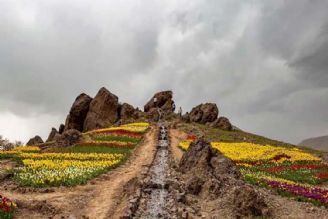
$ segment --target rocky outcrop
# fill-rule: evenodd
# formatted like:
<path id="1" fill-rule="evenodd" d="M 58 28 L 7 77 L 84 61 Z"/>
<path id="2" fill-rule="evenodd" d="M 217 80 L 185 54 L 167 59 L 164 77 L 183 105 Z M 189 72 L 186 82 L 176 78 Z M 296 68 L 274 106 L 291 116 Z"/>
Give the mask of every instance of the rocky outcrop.
<path id="1" fill-rule="evenodd" d="M 233 127 L 228 118 L 224 117 L 220 117 L 214 121 L 211 125 L 211 127 L 218 128 L 219 128 L 223 130 L 229 131 L 233 130 Z"/>
<path id="2" fill-rule="evenodd" d="M 214 122 L 217 119 L 219 112 L 217 105 L 214 103 L 204 103 L 206 104 L 201 104 L 193 108 L 189 114 L 189 117 L 191 122 L 195 122 L 203 124 Z"/>
<path id="3" fill-rule="evenodd" d="M 209 202 L 218 206 L 227 206 L 225 210 L 230 211 L 234 218 L 239 218 L 268 217 L 271 215 L 265 199 L 263 195 L 254 187 L 245 183 L 237 167 L 233 161 L 223 155 L 220 151 L 213 149 L 209 143 L 203 140 L 199 140 L 196 142 L 191 144 L 187 152 L 185 152 L 181 160 L 178 168 L 182 175 L 177 182 L 182 182 L 183 190 L 187 196 L 197 197 L 198 203 L 205 203 Z M 213 209 L 212 215 L 217 215 L 218 213 Z"/>
<path id="4" fill-rule="evenodd" d="M 63 133 L 65 129 L 65 125 L 63 124 L 62 124 L 59 126 L 58 133 L 61 134 Z"/>
<path id="5" fill-rule="evenodd" d="M 29 146 L 38 145 L 44 143 L 44 142 L 41 137 L 37 135 L 37 136 L 34 137 L 29 140 L 26 145 Z"/>
<path id="6" fill-rule="evenodd" d="M 138 117 L 137 110 L 131 105 L 127 103 L 123 103 L 120 107 L 120 111 L 119 115 L 121 120 L 124 121 L 126 121 L 130 119 L 136 119 Z"/>
<path id="7" fill-rule="evenodd" d="M 73 145 L 77 143 L 82 139 L 82 135 L 81 132 L 75 129 L 71 129 L 67 130 L 62 134 L 61 135 L 57 134 L 56 135 L 54 138 L 54 139 L 56 142 L 56 146 L 59 147 L 65 147 Z"/>
<path id="8" fill-rule="evenodd" d="M 237 167 L 232 160 L 226 157 L 220 152 L 216 149 L 212 148 L 210 144 L 205 141 L 201 139 L 196 142 L 191 144 L 188 151 L 184 153 L 184 154 L 180 162 L 180 171 L 184 173 L 189 172 L 194 172 L 198 175 L 206 174 L 210 173 L 212 175 L 217 178 L 224 176 L 228 176 L 232 177 L 237 180 L 241 179 L 241 175 Z"/>
<path id="9" fill-rule="evenodd" d="M 46 141 L 46 142 L 50 142 L 54 140 L 54 137 L 57 135 L 55 134 L 59 134 L 57 130 L 55 129 L 57 128 L 52 128 L 52 129 Z"/>
<path id="10" fill-rule="evenodd" d="M 118 121 L 119 117 L 119 113 L 118 110 L 119 108 L 118 97 L 110 92 L 105 88 L 104 87 L 99 90 L 97 94 L 91 102 L 89 108 L 84 124 L 83 131 L 87 131 L 99 128 L 107 127 L 113 124 Z"/>
<path id="11" fill-rule="evenodd" d="M 89 110 L 89 106 L 92 100 L 92 98 L 86 94 L 82 93 L 76 99 L 71 108 L 68 116 L 67 117 L 64 130 L 75 129 L 81 131 L 83 131 L 84 122 Z"/>
<path id="12" fill-rule="evenodd" d="M 171 112 L 175 111 L 173 109 L 174 101 L 172 100 L 173 96 L 173 92 L 171 91 L 164 91 L 156 93 L 153 97 L 152 97 L 144 107 L 144 111 L 147 112 L 154 108 L 159 108 L 164 112 Z"/>
<path id="13" fill-rule="evenodd" d="M 249 185 L 244 185 L 239 187 L 235 187 L 231 193 L 232 195 L 233 210 L 235 214 L 236 218 L 253 217 L 255 216 L 260 217 L 264 217 L 262 216 L 268 217 L 270 214 L 268 207 L 264 198 L 262 195 L 259 195 L 259 192 L 251 186 Z"/>

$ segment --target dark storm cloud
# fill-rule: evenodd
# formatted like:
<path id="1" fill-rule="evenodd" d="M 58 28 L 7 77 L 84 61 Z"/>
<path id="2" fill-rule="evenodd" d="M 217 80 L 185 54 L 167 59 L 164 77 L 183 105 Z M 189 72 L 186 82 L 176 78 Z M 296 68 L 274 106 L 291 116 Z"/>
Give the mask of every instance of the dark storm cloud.
<path id="1" fill-rule="evenodd" d="M 211 101 L 219 104 L 221 114 L 230 117 L 234 124 L 246 130 L 296 143 L 303 138 L 314 135 L 327 134 L 328 102 L 328 35 L 328 1 L 287 1 L 279 0 L 265 1 L 255 0 L 247 1 L 235 0 L 153 1 L 149 0 L 141 1 L 130 0 L 118 1 L 32 1 L 34 2 L 0 0 L 0 100 L 2 119 L 10 118 L 5 112 L 16 115 L 20 118 L 36 118 L 41 115 L 48 115 L 44 122 L 52 126 L 64 120 L 66 114 L 74 98 L 81 92 L 85 92 L 93 96 L 101 86 L 105 86 L 120 97 L 122 102 L 129 102 L 140 107 L 157 91 L 163 89 L 174 89 L 176 102 L 186 110 L 201 102 Z M 41 126 L 34 125 L 33 130 L 44 133 L 49 131 L 41 130 Z"/>

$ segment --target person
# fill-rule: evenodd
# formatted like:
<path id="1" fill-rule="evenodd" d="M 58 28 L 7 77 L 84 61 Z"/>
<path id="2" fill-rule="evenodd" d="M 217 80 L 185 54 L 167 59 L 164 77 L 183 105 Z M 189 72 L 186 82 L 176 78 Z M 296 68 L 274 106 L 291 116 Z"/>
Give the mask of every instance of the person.
<path id="1" fill-rule="evenodd" d="M 172 104 L 172 111 L 174 112 L 176 107 L 174 101 Z"/>
<path id="2" fill-rule="evenodd" d="M 179 117 L 183 116 L 182 115 L 182 108 L 180 106 L 178 113 Z"/>

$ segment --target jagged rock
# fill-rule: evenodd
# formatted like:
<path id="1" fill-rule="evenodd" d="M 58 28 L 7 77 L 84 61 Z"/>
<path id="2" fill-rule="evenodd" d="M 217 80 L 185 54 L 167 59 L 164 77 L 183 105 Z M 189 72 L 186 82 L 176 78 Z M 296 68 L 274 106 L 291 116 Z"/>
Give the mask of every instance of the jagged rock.
<path id="1" fill-rule="evenodd" d="M 124 121 L 131 119 L 136 119 L 138 115 L 137 116 L 137 112 L 135 108 L 131 105 L 127 103 L 123 103 L 120 108 L 120 119 Z"/>
<path id="2" fill-rule="evenodd" d="M 186 191 L 188 191 L 188 193 L 193 195 L 197 195 L 201 192 L 202 186 L 204 183 L 204 181 L 200 178 L 198 176 L 194 176 L 187 180 L 186 185 Z"/>
<path id="3" fill-rule="evenodd" d="M 223 130 L 229 131 L 233 130 L 233 127 L 228 118 L 224 117 L 220 117 L 214 121 L 210 126 L 215 128 L 219 128 Z"/>
<path id="4" fill-rule="evenodd" d="M 211 147 L 209 143 L 201 139 L 196 142 L 191 144 L 188 149 L 184 154 L 178 166 L 183 178 L 179 180 L 184 182 L 184 190 L 188 194 L 197 196 L 200 202 L 213 201 L 220 203 L 227 203 L 227 204 L 236 218 L 253 217 L 269 217 L 270 211 L 265 200 L 261 193 L 251 185 L 247 185 L 242 179 L 241 173 L 233 161 L 226 157 L 219 151 Z"/>
<path id="5" fill-rule="evenodd" d="M 65 129 L 65 125 L 63 124 L 62 124 L 59 126 L 58 133 L 61 134 L 63 133 Z"/>
<path id="6" fill-rule="evenodd" d="M 46 141 L 47 142 L 53 141 L 54 139 L 54 138 L 58 132 L 57 132 L 56 128 L 52 128 L 52 129 Z"/>
<path id="7" fill-rule="evenodd" d="M 227 175 L 239 180 L 242 177 L 237 167 L 232 160 L 224 156 L 221 152 L 216 149 L 212 148 L 210 144 L 201 139 L 196 142 L 190 144 L 189 148 L 184 154 L 180 162 L 179 167 L 180 171 L 184 172 L 184 173 L 192 171 L 198 173 L 196 174 L 210 173 L 217 178 Z"/>
<path id="8" fill-rule="evenodd" d="M 148 102 L 144 107 L 144 111 L 147 112 L 154 108 L 159 108 L 165 112 L 172 112 L 174 111 L 173 108 L 174 101 L 172 100 L 173 96 L 173 92 L 171 91 L 163 91 L 155 94 Z"/>
<path id="9" fill-rule="evenodd" d="M 84 122 L 84 131 L 88 131 L 94 129 L 107 127 L 113 124 L 118 121 L 119 117 L 118 110 L 119 108 L 118 97 L 110 92 L 105 88 L 104 87 L 100 89 L 95 97 L 91 102 L 89 107 L 89 111 Z"/>
<path id="10" fill-rule="evenodd" d="M 215 121 L 217 119 L 219 112 L 217 105 L 214 103 L 204 103 L 206 104 L 201 104 L 193 108 L 189 115 L 190 120 L 191 122 L 195 122 L 203 124 L 207 124 L 206 123 Z"/>
<path id="11" fill-rule="evenodd" d="M 34 137 L 29 140 L 26 145 L 29 146 L 38 145 L 44 143 L 44 142 L 41 137 L 37 135 L 37 136 Z"/>
<path id="12" fill-rule="evenodd" d="M 82 139 L 82 135 L 81 132 L 75 129 L 71 129 L 64 131 L 62 135 L 60 135 L 57 133 L 54 138 L 54 139 L 56 142 L 57 147 L 65 147 L 73 145 L 77 143 Z"/>
<path id="13" fill-rule="evenodd" d="M 81 131 L 83 131 L 83 127 L 85 119 L 89 110 L 89 106 L 92 100 L 92 98 L 86 94 L 82 93 L 76 99 L 71 108 L 66 120 L 64 131 L 71 129 L 75 129 Z"/>
<path id="14" fill-rule="evenodd" d="M 269 213 L 267 207 L 268 207 L 263 196 L 257 191 L 252 187 L 248 185 L 242 185 L 244 186 L 237 187 L 233 189 L 232 195 L 234 210 L 237 218 L 253 217 L 255 216 L 259 217 L 263 216 L 268 217 Z"/>

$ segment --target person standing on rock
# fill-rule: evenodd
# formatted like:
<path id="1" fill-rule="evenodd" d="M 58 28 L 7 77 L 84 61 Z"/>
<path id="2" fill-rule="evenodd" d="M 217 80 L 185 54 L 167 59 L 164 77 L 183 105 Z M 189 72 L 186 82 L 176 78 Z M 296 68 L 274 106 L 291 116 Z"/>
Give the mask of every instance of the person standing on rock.
<path id="1" fill-rule="evenodd" d="M 174 101 L 172 104 L 172 111 L 174 112 L 176 107 Z"/>
<path id="2" fill-rule="evenodd" d="M 179 109 L 178 114 L 181 119 L 182 116 L 182 108 L 180 106 Z"/>

